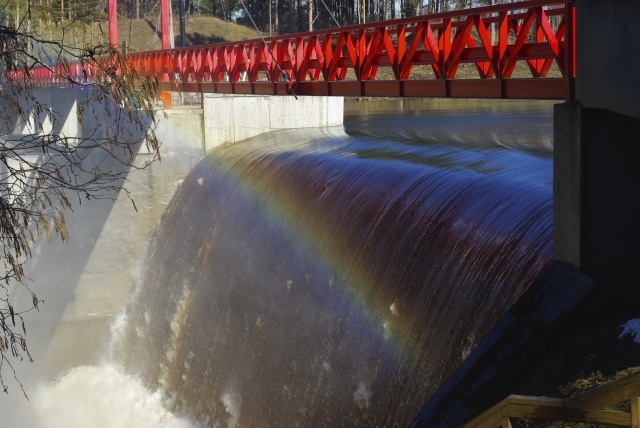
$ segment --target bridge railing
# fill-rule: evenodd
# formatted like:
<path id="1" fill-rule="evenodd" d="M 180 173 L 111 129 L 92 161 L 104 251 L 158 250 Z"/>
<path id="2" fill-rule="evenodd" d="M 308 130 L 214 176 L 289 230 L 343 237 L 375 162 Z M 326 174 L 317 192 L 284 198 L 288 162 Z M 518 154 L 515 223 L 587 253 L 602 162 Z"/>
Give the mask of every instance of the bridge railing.
<path id="1" fill-rule="evenodd" d="M 140 53 L 130 56 L 137 67 L 157 73 L 166 88 L 202 92 L 269 94 L 284 94 L 291 91 L 301 95 L 473 97 L 530 98 L 571 98 L 575 66 L 575 6 L 573 1 L 534 0 L 522 2 L 319 31 L 181 49 Z M 472 64 L 476 76 L 461 75 L 461 64 Z M 514 72 L 518 64 L 525 64 L 526 78 L 515 78 Z M 555 64 L 556 77 L 547 77 Z"/>
<path id="2" fill-rule="evenodd" d="M 575 74 L 575 0 L 531 0 L 526 1 L 311 32 L 184 48 L 130 54 L 129 58 L 136 69 L 157 75 L 162 89 L 168 91 L 207 92 L 236 94 L 384 96 L 572 99 Z M 60 80 L 51 70 L 42 70 L 38 78 L 43 83 Z"/>

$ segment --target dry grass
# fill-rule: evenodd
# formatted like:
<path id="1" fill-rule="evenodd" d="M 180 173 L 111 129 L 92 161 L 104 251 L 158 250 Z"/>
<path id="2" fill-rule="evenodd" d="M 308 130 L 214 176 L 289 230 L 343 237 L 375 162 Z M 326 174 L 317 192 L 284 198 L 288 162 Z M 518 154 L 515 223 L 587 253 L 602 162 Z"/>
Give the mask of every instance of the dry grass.
<path id="1" fill-rule="evenodd" d="M 599 371 L 593 372 L 581 378 L 567 384 L 559 388 L 562 397 L 565 398 L 581 394 L 593 389 L 607 384 L 613 381 L 627 377 L 639 372 L 640 372 L 640 366 L 634 366 L 618 372 L 610 376 L 605 376 Z"/>
<path id="2" fill-rule="evenodd" d="M 186 45 L 198 45 L 229 41 L 243 40 L 259 38 L 258 33 L 249 28 L 212 17 L 196 16 L 185 20 Z M 43 26 L 35 29 L 44 39 L 61 41 L 68 46 L 92 46 L 109 41 L 108 22 L 104 21 L 85 26 Z M 137 52 L 161 49 L 161 41 L 159 33 L 160 23 L 159 19 L 120 19 L 118 23 L 119 42 L 124 44 L 132 51 Z M 179 46 L 179 24 L 176 20 L 173 24 L 175 46 Z"/>
<path id="3" fill-rule="evenodd" d="M 603 375 L 600 371 L 595 371 L 581 377 L 558 388 L 560 398 L 569 398 L 584 393 L 612 382 L 632 375 L 636 373 L 640 372 L 640 366 L 634 366 L 617 372 L 612 375 L 608 376 Z M 558 421 L 535 421 L 534 420 L 513 420 L 514 427 L 523 428 L 605 428 L 605 426 L 587 423 L 577 423 Z M 614 410 L 630 412 L 630 405 L 628 400 L 609 409 Z"/>

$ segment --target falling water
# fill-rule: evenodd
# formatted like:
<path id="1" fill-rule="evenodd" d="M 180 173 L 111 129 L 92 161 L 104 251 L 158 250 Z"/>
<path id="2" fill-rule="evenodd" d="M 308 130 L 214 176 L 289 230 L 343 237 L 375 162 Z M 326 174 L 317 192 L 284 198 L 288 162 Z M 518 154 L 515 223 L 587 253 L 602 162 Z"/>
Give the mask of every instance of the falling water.
<path id="1" fill-rule="evenodd" d="M 552 259 L 551 105 L 479 102 L 446 106 L 435 101 L 428 110 L 411 109 L 404 115 L 373 111 L 348 121 L 344 129 L 278 132 L 214 150 L 192 170 L 169 205 L 149 251 L 144 279 L 137 287 L 125 314 L 127 323 L 118 344 L 117 360 L 142 379 L 149 391 L 160 390 L 167 409 L 188 415 L 209 426 L 405 426 Z"/>

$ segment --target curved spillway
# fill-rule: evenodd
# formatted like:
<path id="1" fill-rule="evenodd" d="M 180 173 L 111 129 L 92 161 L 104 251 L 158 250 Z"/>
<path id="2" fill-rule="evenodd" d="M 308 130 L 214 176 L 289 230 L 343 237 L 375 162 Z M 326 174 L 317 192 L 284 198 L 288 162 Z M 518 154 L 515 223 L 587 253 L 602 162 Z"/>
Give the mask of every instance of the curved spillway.
<path id="1" fill-rule="evenodd" d="M 503 144 L 473 142 L 450 144 L 417 137 L 396 141 L 374 136 L 345 134 L 340 130 L 318 132 L 285 131 L 214 150 L 191 171 L 166 211 L 149 254 L 145 281 L 138 288 L 128 311 L 128 325 L 119 356 L 130 370 L 140 373 L 150 386 L 161 387 L 175 408 L 211 425 L 248 426 L 405 426 L 552 259 L 551 156 L 505 149 Z"/>

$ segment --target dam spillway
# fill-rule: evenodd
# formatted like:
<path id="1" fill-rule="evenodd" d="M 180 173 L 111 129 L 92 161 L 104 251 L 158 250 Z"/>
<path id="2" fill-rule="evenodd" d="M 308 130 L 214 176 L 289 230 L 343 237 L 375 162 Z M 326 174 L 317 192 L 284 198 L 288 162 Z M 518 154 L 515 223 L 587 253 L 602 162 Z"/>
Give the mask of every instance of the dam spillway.
<path id="1" fill-rule="evenodd" d="M 140 375 L 150 389 L 162 389 L 175 412 L 188 414 L 204 424 L 236 426 L 339 426 L 406 425 L 454 369 L 458 366 L 552 259 L 551 191 L 551 112 L 549 103 L 455 103 L 454 108 L 437 103 L 426 111 L 410 107 L 405 115 L 372 112 L 345 122 L 345 127 L 313 131 L 281 131 L 214 149 L 190 172 L 164 214 L 146 263 L 146 273 L 126 311 L 127 324 L 116 356 L 130 372 Z"/>

